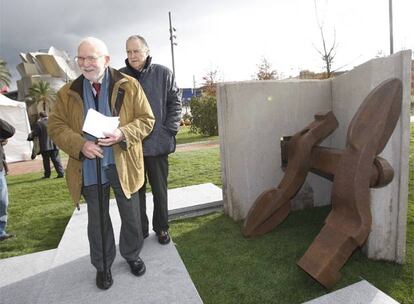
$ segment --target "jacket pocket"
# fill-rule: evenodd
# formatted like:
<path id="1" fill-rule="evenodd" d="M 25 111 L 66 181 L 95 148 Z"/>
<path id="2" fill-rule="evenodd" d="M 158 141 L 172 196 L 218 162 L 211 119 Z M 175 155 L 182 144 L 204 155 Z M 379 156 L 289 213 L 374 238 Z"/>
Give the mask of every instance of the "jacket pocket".
<path id="1" fill-rule="evenodd" d="M 172 153 L 175 151 L 176 141 L 175 137 L 165 126 L 161 126 L 159 133 L 158 139 L 158 143 L 160 147 L 161 153 L 159 154 L 167 154 Z"/>

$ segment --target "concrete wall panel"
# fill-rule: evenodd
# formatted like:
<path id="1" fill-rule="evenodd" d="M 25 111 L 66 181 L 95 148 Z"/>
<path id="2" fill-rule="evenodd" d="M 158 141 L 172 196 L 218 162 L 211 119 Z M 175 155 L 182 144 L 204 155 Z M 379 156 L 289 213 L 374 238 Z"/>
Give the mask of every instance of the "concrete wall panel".
<path id="1" fill-rule="evenodd" d="M 226 211 L 236 220 L 243 219 L 259 194 L 269 188 L 277 186 L 283 176 L 281 168 L 280 138 L 283 136 L 292 135 L 308 125 L 314 118 L 314 114 L 320 111 L 328 111 L 331 107 L 331 81 L 262 81 L 220 84 L 218 90 L 219 124 L 224 192 Z M 323 196 L 319 187 L 324 187 L 326 193 L 326 182 L 317 176 L 309 179 L 315 195 L 319 197 Z"/>

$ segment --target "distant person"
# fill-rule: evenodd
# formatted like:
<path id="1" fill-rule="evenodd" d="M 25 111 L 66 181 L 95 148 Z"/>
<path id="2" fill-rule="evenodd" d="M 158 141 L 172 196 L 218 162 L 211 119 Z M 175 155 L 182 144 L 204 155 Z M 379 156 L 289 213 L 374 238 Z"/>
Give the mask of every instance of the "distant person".
<path id="1" fill-rule="evenodd" d="M 49 118 L 49 134 L 58 146 L 69 155 L 69 159 L 66 172 L 69 191 L 75 204 L 79 202 L 82 194 L 87 204 L 88 216 L 88 233 L 91 262 L 97 270 L 96 284 L 99 289 L 109 289 L 113 282 L 110 268 L 115 258 L 116 251 L 114 234 L 109 212 L 110 186 L 114 192 L 122 223 L 120 234 L 119 250 L 122 256 L 128 263 L 132 274 L 139 277 L 145 273 L 146 267 L 139 255 L 144 242 L 140 219 L 139 197 L 138 192 L 144 181 L 142 149 L 142 141 L 151 131 L 154 124 L 154 117 L 149 104 L 141 87 L 136 80 L 119 72 L 109 66 L 110 58 L 107 47 L 104 42 L 96 38 L 89 37 L 82 40 L 79 45 L 76 60 L 82 73 L 80 77 L 62 87 L 58 92 L 56 104 Z M 94 109 L 107 116 L 119 116 L 120 125 L 114 132 L 105 134 L 105 138 L 97 139 L 82 131 L 84 120 L 89 109 Z M 103 193 L 105 250 L 109 272 L 105 273 L 103 267 L 102 243 L 99 210 L 96 157 L 102 158 L 101 163 Z"/>
<path id="2" fill-rule="evenodd" d="M 57 178 L 61 178 L 64 177 L 64 170 L 60 159 L 58 147 L 54 143 L 49 136 L 47 131 L 48 123 L 48 117 L 45 111 L 41 111 L 39 114 L 39 119 L 35 124 L 33 130 L 29 135 L 28 140 L 33 140 L 34 138 L 38 138 L 39 147 L 39 151 L 42 156 L 43 162 L 44 174 L 44 178 L 50 178 L 51 174 L 50 161 L 51 160 L 57 173 Z"/>
<path id="3" fill-rule="evenodd" d="M 150 50 L 146 41 L 142 36 L 134 35 L 127 39 L 126 44 L 127 59 L 125 61 L 126 67 L 119 70 L 122 72 L 137 79 L 143 88 L 150 104 L 156 120 L 154 129 L 150 135 L 143 141 L 144 161 L 145 174 L 146 178 L 143 186 L 139 191 L 141 211 L 141 218 L 143 229 L 144 237 L 149 236 L 149 224 L 146 212 L 146 185 L 147 177 L 151 186 L 153 197 L 154 207 L 152 223 L 160 244 L 168 244 L 170 241 L 168 219 L 168 199 L 167 195 L 168 163 L 168 154 L 174 152 L 176 147 L 176 142 L 175 137 L 179 128 L 182 108 L 179 90 L 176 85 L 173 73 L 166 67 L 161 65 L 152 63 L 152 59 L 149 55 Z"/>
<path id="4" fill-rule="evenodd" d="M 7 139 L 13 136 L 15 132 L 15 128 L 3 119 L 0 119 L 0 241 L 6 240 L 14 236 L 14 235 L 6 233 L 7 220 L 8 212 L 7 214 L 8 202 L 8 191 L 6 177 L 6 173 L 7 167 L 5 155 L 3 146 L 7 143 Z"/>

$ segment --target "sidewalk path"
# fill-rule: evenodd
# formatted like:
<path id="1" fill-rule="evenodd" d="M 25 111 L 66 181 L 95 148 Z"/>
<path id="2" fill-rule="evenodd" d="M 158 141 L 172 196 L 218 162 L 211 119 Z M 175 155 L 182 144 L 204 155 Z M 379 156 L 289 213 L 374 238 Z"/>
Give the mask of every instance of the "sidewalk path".
<path id="1" fill-rule="evenodd" d="M 42 158 L 39 156 L 34 160 L 12 163 L 9 164 L 9 175 L 17 175 L 36 172 L 42 172 L 43 169 Z M 186 144 L 182 144 L 178 145 L 176 151 L 179 152 L 186 152 L 199 150 L 208 148 L 219 147 L 219 140 L 214 140 L 212 141 L 198 142 Z M 67 159 L 62 159 L 62 163 L 66 169 Z M 53 178 L 54 170 L 52 165 L 52 176 Z"/>
<path id="2" fill-rule="evenodd" d="M 108 304 L 118 303 L 127 304 L 157 304 L 161 303 L 176 304 L 199 304 L 203 303 L 179 254 L 173 239 L 168 245 L 159 245 L 155 234 L 152 230 L 153 203 L 148 205 L 148 211 L 150 234 L 145 241 L 140 255 L 145 262 L 147 271 L 143 278 L 137 278 L 130 273 L 128 265 L 117 251 L 115 260 L 111 267 L 114 280 L 114 284 L 112 288 L 104 292 L 95 287 L 95 272 L 90 263 L 88 238 L 86 233 L 88 220 L 86 204 L 80 204 L 80 210 L 74 211 L 70 220 L 56 249 L 4 259 L 0 259 L 0 303 L 62 304 L 85 303 L 89 304 L 93 303 Z M 222 189 L 210 183 L 168 190 L 169 204 L 169 216 L 180 218 L 209 213 L 215 211 L 222 210 Z M 111 199 L 109 210 L 114 231 L 115 241 L 118 247 L 121 221 L 115 199 Z M 147 201 L 153 201 L 152 194 L 147 193 Z"/>

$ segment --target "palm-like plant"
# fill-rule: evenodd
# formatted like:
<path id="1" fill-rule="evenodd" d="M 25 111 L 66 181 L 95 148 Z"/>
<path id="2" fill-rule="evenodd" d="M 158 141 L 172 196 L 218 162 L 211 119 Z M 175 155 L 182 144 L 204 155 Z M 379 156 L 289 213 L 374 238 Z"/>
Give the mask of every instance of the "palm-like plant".
<path id="1" fill-rule="evenodd" d="M 10 86 L 11 80 L 11 75 L 6 66 L 7 64 L 7 62 L 0 58 L 0 90 L 4 85 L 6 86 Z"/>
<path id="2" fill-rule="evenodd" d="M 29 92 L 29 96 L 33 98 L 34 102 L 38 103 L 42 103 L 43 111 L 46 111 L 47 105 L 48 104 L 52 101 L 53 101 L 56 95 L 56 92 L 51 88 L 50 83 L 46 82 L 47 81 L 40 80 L 39 82 L 35 83 L 30 87 Z"/>

